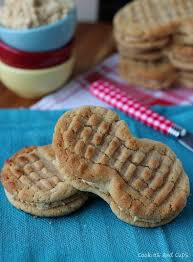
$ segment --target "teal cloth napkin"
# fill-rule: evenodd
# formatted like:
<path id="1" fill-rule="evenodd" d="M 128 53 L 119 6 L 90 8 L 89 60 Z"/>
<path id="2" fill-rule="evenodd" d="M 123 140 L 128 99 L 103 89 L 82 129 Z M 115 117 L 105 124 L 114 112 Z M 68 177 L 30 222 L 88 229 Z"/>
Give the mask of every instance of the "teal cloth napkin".
<path id="1" fill-rule="evenodd" d="M 108 206 L 104 201 L 98 198 L 92 199 L 82 208 L 78 212 L 66 217 L 50 219 L 39 218 L 35 218 L 16 209 L 10 205 L 5 196 L 2 188 L 0 185 L 0 261 L 12 262 L 37 261 L 41 262 L 48 261 L 59 261 L 72 262 L 112 261 L 116 262 L 131 261 L 193 261 L 193 196 L 189 197 L 188 204 L 182 213 L 173 222 L 162 227 L 151 229 L 145 229 L 131 226 L 117 219 Z M 51 143 L 54 126 L 58 118 L 63 112 L 44 112 L 24 110 L 0 110 L 0 166 L 3 166 L 3 161 L 18 150 L 25 146 L 34 145 L 43 145 Z M 145 137 L 161 141 L 165 143 L 171 147 L 182 161 L 185 169 L 190 178 L 191 188 L 193 181 L 193 154 L 175 141 L 135 121 L 119 112 L 121 118 L 127 122 L 134 135 L 138 137 Z M 193 107 L 187 107 L 156 107 L 156 110 L 191 131 L 193 131 Z"/>

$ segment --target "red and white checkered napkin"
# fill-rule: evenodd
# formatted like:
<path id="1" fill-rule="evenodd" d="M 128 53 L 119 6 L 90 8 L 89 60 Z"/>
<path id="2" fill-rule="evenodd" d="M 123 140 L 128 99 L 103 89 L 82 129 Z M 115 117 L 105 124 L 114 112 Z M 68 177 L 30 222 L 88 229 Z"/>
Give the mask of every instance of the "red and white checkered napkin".
<path id="1" fill-rule="evenodd" d="M 171 129 L 171 128 L 176 125 L 169 120 L 155 112 L 154 112 L 137 101 L 128 96 L 126 92 L 121 90 L 119 87 L 110 82 L 108 82 L 104 80 L 100 80 L 95 82 L 91 84 L 90 89 L 91 93 L 97 97 L 101 100 L 118 109 L 129 115 L 135 119 L 138 120 L 146 125 L 151 127 L 163 133 L 168 134 L 169 134 Z"/>
<path id="2" fill-rule="evenodd" d="M 117 72 L 118 55 L 115 54 L 93 69 L 72 80 L 71 82 L 58 91 L 42 99 L 36 104 L 32 106 L 32 109 L 45 110 L 49 110 L 69 108 L 76 107 L 87 104 L 99 106 L 105 106 L 105 104 L 101 102 L 89 93 L 89 87 L 92 82 L 102 79 L 116 83 L 120 89 L 125 90 L 126 93 L 129 93 L 129 96 L 141 102 L 147 106 L 151 106 L 156 104 L 167 105 L 176 105 L 193 104 L 193 90 L 182 88 L 184 87 L 178 87 L 171 89 L 154 91 L 156 90 L 150 90 L 140 87 L 129 85 L 122 80 L 119 76 Z"/>

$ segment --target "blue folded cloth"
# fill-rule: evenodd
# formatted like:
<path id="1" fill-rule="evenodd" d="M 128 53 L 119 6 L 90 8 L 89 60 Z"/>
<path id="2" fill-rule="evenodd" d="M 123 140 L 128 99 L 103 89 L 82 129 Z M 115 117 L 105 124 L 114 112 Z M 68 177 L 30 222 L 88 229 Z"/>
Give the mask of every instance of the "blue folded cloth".
<path id="1" fill-rule="evenodd" d="M 40 261 L 38 262 L 51 261 L 79 262 L 86 261 L 113 261 L 117 262 L 130 261 L 193 261 L 193 196 L 189 197 L 187 206 L 184 210 L 173 222 L 162 227 L 151 229 L 140 228 L 131 226 L 117 219 L 108 206 L 104 201 L 98 198 L 92 199 L 82 208 L 78 212 L 66 217 L 50 219 L 42 218 L 35 218 L 16 209 L 10 205 L 5 196 L 2 187 L 0 187 L 0 261 L 12 262 L 17 261 Z M 0 165 L 2 166 L 4 160 L 23 147 L 31 145 L 43 145 L 51 143 L 53 130 L 58 117 L 64 112 L 44 112 L 25 110 L 0 110 Z M 160 134 L 119 112 L 122 119 L 126 121 L 134 135 L 138 137 L 144 137 L 158 140 L 167 144 L 174 150 L 183 163 L 185 170 L 190 178 L 191 188 L 193 181 L 193 154 L 173 139 Z M 156 110 L 191 131 L 193 131 L 193 106 L 182 106 L 180 107 L 156 107 Z"/>

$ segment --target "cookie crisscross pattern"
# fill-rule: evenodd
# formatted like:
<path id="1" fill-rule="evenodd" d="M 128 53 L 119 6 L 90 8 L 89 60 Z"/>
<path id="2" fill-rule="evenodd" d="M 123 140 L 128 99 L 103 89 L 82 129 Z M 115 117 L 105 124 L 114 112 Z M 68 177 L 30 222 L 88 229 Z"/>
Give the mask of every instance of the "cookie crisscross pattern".
<path id="1" fill-rule="evenodd" d="M 78 170 L 73 170 L 79 178 L 84 177 L 84 172 L 88 166 L 91 168 L 97 165 L 104 167 L 109 167 L 112 171 L 116 173 L 117 180 L 113 187 L 117 189 L 119 183 L 124 183 L 124 189 L 122 193 L 127 199 L 127 203 L 130 207 L 130 211 L 150 217 L 157 209 L 161 209 L 164 214 L 171 211 L 176 212 L 176 208 L 184 204 L 186 197 L 185 187 L 186 181 L 183 169 L 180 162 L 172 151 L 164 145 L 159 143 L 148 140 L 137 140 L 133 138 L 129 131 L 125 122 L 119 120 L 116 114 L 109 110 L 101 109 L 86 108 L 67 116 L 68 120 L 70 124 L 65 123 L 65 129 L 61 130 L 63 138 L 63 143 L 62 147 L 66 150 L 68 156 L 73 153 L 85 162 L 80 162 Z M 113 181 L 113 173 L 105 180 L 106 173 L 102 173 L 97 176 L 102 176 L 104 180 Z M 104 194 L 109 194 L 110 185 L 104 189 Z M 121 208 L 121 199 L 116 199 L 117 203 Z M 89 173 L 86 178 L 92 182 L 93 174 L 90 174 L 90 179 L 88 179 Z M 72 165 L 70 169 L 77 168 Z M 67 160 L 66 165 L 69 165 Z M 181 187 L 181 192 L 178 191 Z"/>
<path id="2" fill-rule="evenodd" d="M 31 147 L 23 149 L 14 156 L 7 161 L 3 170 L 2 174 L 2 178 L 5 189 L 13 195 L 16 195 L 16 197 L 19 201 L 40 202 L 44 201 L 49 203 L 57 201 L 62 200 L 66 197 L 67 198 L 74 194 L 78 191 L 66 183 L 58 170 L 56 166 L 56 161 L 54 153 L 51 148 L 51 146 L 45 146 L 43 147 Z"/>
<path id="3" fill-rule="evenodd" d="M 163 1 L 155 0 L 137 0 L 132 3 L 127 5 L 120 10 L 115 17 L 114 23 L 116 31 L 121 32 L 129 33 L 130 36 L 138 36 L 144 38 L 155 37 L 159 38 L 175 33 L 175 31 L 187 18 L 193 19 L 193 2 L 190 0 L 161 0 Z"/>

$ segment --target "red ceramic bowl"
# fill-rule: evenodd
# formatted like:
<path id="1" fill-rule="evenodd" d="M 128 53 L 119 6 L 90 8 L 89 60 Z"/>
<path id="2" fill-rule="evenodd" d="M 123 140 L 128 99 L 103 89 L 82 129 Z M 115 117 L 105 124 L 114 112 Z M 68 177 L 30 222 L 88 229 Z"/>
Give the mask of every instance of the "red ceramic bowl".
<path id="1" fill-rule="evenodd" d="M 74 40 L 72 40 L 69 44 L 59 49 L 53 51 L 43 52 L 35 52 L 37 53 L 31 52 L 21 51 L 17 49 L 15 49 L 0 41 L 0 60 L 4 63 L 10 66 L 18 68 L 29 69 L 40 69 L 47 68 L 62 64 L 70 58 L 72 54 L 74 44 Z"/>

